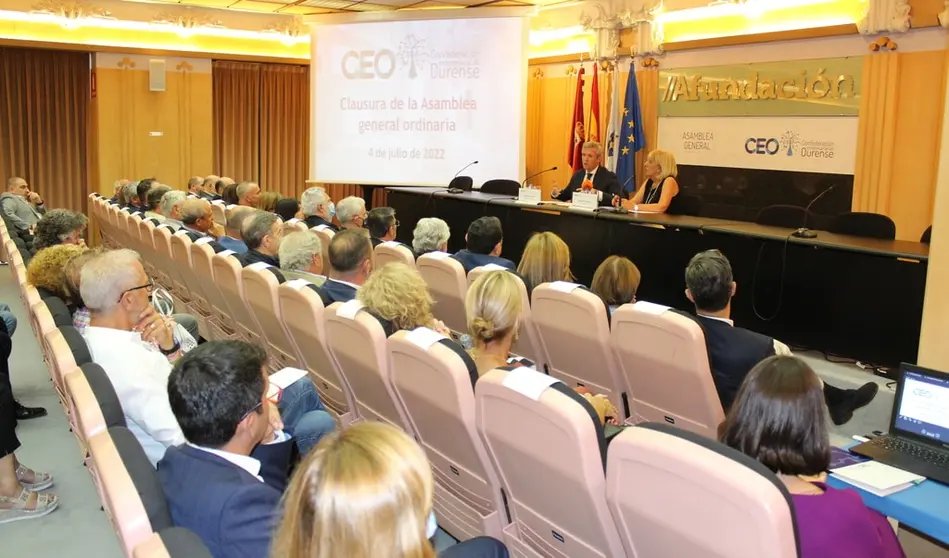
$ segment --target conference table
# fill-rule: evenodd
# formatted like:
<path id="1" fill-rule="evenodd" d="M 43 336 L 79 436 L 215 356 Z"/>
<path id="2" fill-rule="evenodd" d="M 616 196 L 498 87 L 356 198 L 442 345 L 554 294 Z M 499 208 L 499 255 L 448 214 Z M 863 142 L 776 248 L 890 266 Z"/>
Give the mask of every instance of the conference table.
<path id="1" fill-rule="evenodd" d="M 689 311 L 691 305 L 685 296 L 684 271 L 691 257 L 702 250 L 719 249 L 729 258 L 738 287 L 731 309 L 735 324 L 779 339 L 797 350 L 807 349 L 888 367 L 916 361 L 927 272 L 928 245 L 915 242 L 872 239 L 819 231 L 815 239 L 791 237 L 793 229 L 703 217 L 614 212 L 611 208 L 593 211 L 561 205 L 519 203 L 513 196 L 469 192 L 451 195 L 444 189 L 421 187 L 388 187 L 388 202 L 400 222 L 397 239 L 411 246 L 413 230 L 419 218 L 440 217 L 450 226 L 449 252 L 464 249 L 467 226 L 480 216 L 496 216 L 501 220 L 504 233 L 502 256 L 517 263 L 530 236 L 536 232 L 553 231 L 571 247 L 571 269 L 578 282 L 589 286 L 597 266 L 610 254 L 625 256 L 636 264 L 643 276 L 636 298 Z"/>

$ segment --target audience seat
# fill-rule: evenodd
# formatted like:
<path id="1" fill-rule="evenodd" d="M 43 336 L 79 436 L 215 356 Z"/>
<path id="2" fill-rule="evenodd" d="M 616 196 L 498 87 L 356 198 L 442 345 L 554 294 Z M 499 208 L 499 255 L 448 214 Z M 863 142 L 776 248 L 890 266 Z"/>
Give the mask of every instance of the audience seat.
<path id="1" fill-rule="evenodd" d="M 549 373 L 565 382 L 572 387 L 583 385 L 595 393 L 606 395 L 621 414 L 622 421 L 630 416 L 627 384 L 619 369 L 615 353 L 610 345 L 610 329 L 608 308 L 598 296 L 580 285 L 565 282 L 543 283 L 533 289 L 531 311 L 546 354 Z"/>
<path id="2" fill-rule="evenodd" d="M 362 303 L 355 299 L 345 303 L 335 303 L 325 309 L 326 323 L 326 336 L 331 355 L 335 358 L 346 384 L 351 388 L 357 420 L 373 420 L 385 422 L 404 430 L 409 423 L 396 401 L 391 379 L 386 350 L 386 336 L 380 321 L 362 309 Z"/>
<path id="3" fill-rule="evenodd" d="M 239 337 L 234 321 L 230 314 L 230 310 L 215 279 L 212 263 L 212 259 L 215 255 L 215 251 L 210 245 L 192 243 L 190 248 L 194 275 L 204 284 L 204 290 L 212 315 L 210 326 L 210 339 L 215 340 L 235 339 Z M 219 254 L 223 257 L 234 253 L 226 251 Z"/>
<path id="4" fill-rule="evenodd" d="M 171 248 L 171 241 L 172 233 L 170 229 L 166 227 L 157 227 L 153 232 L 153 237 L 155 246 L 156 262 L 164 277 L 167 282 L 165 285 L 176 301 L 175 308 L 186 308 L 190 309 L 192 305 L 192 295 L 186 290 L 177 285 L 183 282 L 177 278 L 176 265 L 172 257 Z"/>
<path id="5" fill-rule="evenodd" d="M 322 301 L 314 285 L 302 279 L 282 283 L 278 288 L 278 299 L 282 322 L 291 341 L 302 361 L 302 365 L 308 372 L 327 410 L 337 417 L 342 427 L 347 427 L 355 418 L 352 392 L 342 375 L 335 359 L 329 352 L 326 336 L 325 309 Z"/>
<path id="6" fill-rule="evenodd" d="M 73 325 L 72 315 L 65 303 L 59 297 L 49 297 L 44 302 L 51 315 L 56 327 L 69 326 Z"/>
<path id="7" fill-rule="evenodd" d="M 374 252 L 374 267 L 378 269 L 392 262 L 400 262 L 404 263 L 410 267 L 415 268 L 416 264 L 414 255 L 409 247 L 397 242 L 382 242 L 375 247 Z"/>
<path id="8" fill-rule="evenodd" d="M 212 217 L 215 223 L 225 227 L 226 224 L 226 209 L 223 204 L 211 203 Z"/>
<path id="9" fill-rule="evenodd" d="M 71 325 L 66 326 L 60 326 L 58 329 L 62 334 L 72 354 L 76 366 L 82 366 L 87 363 L 92 362 L 92 358 L 87 344 L 78 329 Z"/>
<path id="10" fill-rule="evenodd" d="M 32 284 L 26 284 L 23 289 L 22 296 L 24 305 L 23 308 L 27 309 L 29 319 L 30 327 L 38 343 L 42 344 L 42 335 L 34 313 L 32 311 L 33 307 L 38 304 L 43 304 L 42 299 L 37 289 Z"/>
<path id="11" fill-rule="evenodd" d="M 48 368 L 50 361 L 50 350 L 46 343 L 46 335 L 57 328 L 55 321 L 49 309 L 45 300 L 42 300 L 33 304 L 31 309 L 30 316 L 36 330 L 44 362 Z"/>
<path id="12" fill-rule="evenodd" d="M 219 289 L 228 309 L 227 313 L 231 320 L 229 323 L 235 324 L 239 335 L 243 340 L 260 346 L 264 346 L 260 327 L 247 305 L 243 290 L 243 283 L 241 279 L 241 264 L 236 258 L 223 252 L 214 255 L 211 259 L 214 281 Z"/>
<path id="13" fill-rule="evenodd" d="M 319 225 L 309 229 L 312 231 L 319 237 L 322 249 L 322 260 L 326 269 L 324 272 L 328 272 L 330 267 L 328 252 L 329 245 L 336 233 L 329 227 L 325 225 Z"/>
<path id="14" fill-rule="evenodd" d="M 498 476 L 489 461 L 483 442 L 478 435 L 475 423 L 474 386 L 478 379 L 476 364 L 458 344 L 430 329 L 422 327 L 412 331 L 397 331 L 386 341 L 394 391 L 418 440 L 428 455 L 436 481 L 435 510 L 440 526 L 457 539 L 464 540 L 483 535 L 501 538 L 501 530 L 507 524 Z"/>
<path id="15" fill-rule="evenodd" d="M 288 367 L 301 368 L 302 362 L 283 325 L 277 294 L 278 288 L 283 278 L 281 274 L 278 280 L 279 270 L 263 263 L 258 263 L 246 267 L 241 270 L 245 299 L 250 310 L 260 325 L 266 343 L 273 371 Z"/>
<path id="16" fill-rule="evenodd" d="M 47 333 L 44 342 L 49 351 L 49 373 L 57 395 L 64 410 L 68 413 L 69 408 L 66 394 L 65 375 L 77 368 L 77 363 L 61 329 L 57 328 Z"/>
<path id="17" fill-rule="evenodd" d="M 88 448 L 88 439 L 106 430 L 107 427 L 98 402 L 92 390 L 81 369 L 75 368 L 74 370 L 66 374 L 64 380 L 70 422 L 73 433 L 79 442 L 83 455 L 87 454 Z"/>
<path id="18" fill-rule="evenodd" d="M 530 359 L 539 371 L 546 371 L 547 357 L 544 350 L 539 331 L 533 319 L 530 304 L 530 298 L 523 280 L 519 274 L 511 272 L 518 282 L 522 295 L 522 312 L 518 337 L 512 347 L 512 353 Z M 483 274 L 493 270 L 501 270 L 510 271 L 494 264 L 473 268 L 468 274 L 467 279 L 468 287 Z"/>
<path id="19" fill-rule="evenodd" d="M 833 220 L 829 228 L 832 233 L 890 240 L 896 239 L 896 226 L 892 219 L 885 215 L 868 212 L 848 212 L 839 215 Z"/>
<path id="20" fill-rule="evenodd" d="M 610 444 L 607 469 L 606 497 L 628 557 L 652 558 L 714 556 L 734 558 L 798 558 L 799 546 L 790 494 L 778 478 L 756 460 L 708 438 L 664 424 L 650 423 L 624 430 Z"/>
<path id="21" fill-rule="evenodd" d="M 79 367 L 97 401 L 106 427 L 110 428 L 116 426 L 127 426 L 123 409 L 111 381 L 100 365 L 89 362 Z"/>
<path id="22" fill-rule="evenodd" d="M 285 222 L 285 228 L 287 232 L 300 231 L 304 231 L 309 230 L 305 222 L 297 218 L 293 218 Z"/>
<path id="23" fill-rule="evenodd" d="M 773 205 L 764 208 L 758 213 L 755 219 L 755 224 L 791 228 L 795 228 L 806 227 L 810 217 L 809 213 L 802 207 L 790 205 Z"/>
<path id="24" fill-rule="evenodd" d="M 154 532 L 173 527 L 172 517 L 166 501 L 162 486 L 155 468 L 151 463 L 141 445 L 130 430 L 124 427 L 115 427 L 107 429 L 131 479 L 145 509 L 150 524 Z"/>
<path id="25" fill-rule="evenodd" d="M 204 286 L 209 282 L 194 273 L 191 252 L 191 246 L 195 243 L 205 244 L 214 241 L 209 236 L 193 242 L 186 234 L 177 233 L 170 238 L 171 256 L 175 273 L 173 277 L 177 289 L 186 289 L 193 301 L 189 308 L 194 316 L 198 319 L 201 336 L 207 339 L 211 338 L 211 323 L 213 315 Z"/>
<path id="26" fill-rule="evenodd" d="M 443 321 L 449 329 L 456 332 L 463 333 L 467 331 L 467 322 L 465 306 L 465 299 L 467 291 L 467 282 L 463 265 L 445 252 L 432 252 L 422 255 L 417 259 L 416 264 L 418 270 L 425 281 L 434 300 L 433 312 L 436 318 Z"/>
<path id="27" fill-rule="evenodd" d="M 196 534 L 184 528 L 178 527 L 174 527 L 155 533 L 135 548 L 132 558 L 212 558 L 211 553 Z"/>
<path id="28" fill-rule="evenodd" d="M 499 475 L 512 523 L 504 528 L 503 540 L 513 556 L 527 557 L 589 558 L 622 557 L 626 555 L 606 502 L 606 441 L 595 411 L 586 400 L 559 380 L 522 366 L 511 371 L 495 370 L 481 377 L 475 389 L 476 425 L 486 447 L 489 458 Z"/>
<path id="29" fill-rule="evenodd" d="M 142 250 L 140 254 L 142 261 L 144 267 L 149 276 L 165 290 L 169 290 L 169 278 L 156 252 L 154 243 L 155 229 L 155 225 L 148 221 L 143 221 L 138 224 L 140 233 Z"/>
<path id="30" fill-rule="evenodd" d="M 617 364 L 630 389 L 631 408 L 634 422 L 666 422 L 713 439 L 717 438 L 717 427 L 724 419 L 724 412 L 713 381 L 702 329 L 694 320 L 663 307 L 645 302 L 620 306 L 613 314 L 610 334 L 612 345 L 618 355 Z"/>

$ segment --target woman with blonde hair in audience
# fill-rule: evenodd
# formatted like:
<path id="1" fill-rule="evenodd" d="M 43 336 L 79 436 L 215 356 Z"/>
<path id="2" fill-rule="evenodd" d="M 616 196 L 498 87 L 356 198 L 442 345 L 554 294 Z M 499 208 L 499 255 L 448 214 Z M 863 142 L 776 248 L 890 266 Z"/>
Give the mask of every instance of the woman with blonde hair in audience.
<path id="1" fill-rule="evenodd" d="M 69 262 L 89 250 L 84 245 L 70 244 L 61 244 L 40 250 L 30 261 L 27 267 L 27 282 L 37 288 L 43 299 L 53 296 L 58 297 L 68 304 L 69 296 L 65 283 L 66 276 L 65 271 Z"/>
<path id="2" fill-rule="evenodd" d="M 271 556 L 284 558 L 435 558 L 436 554 L 430 540 L 435 535 L 437 525 L 433 510 L 434 484 L 431 467 L 421 447 L 401 430 L 381 422 L 364 422 L 323 438 L 297 468 L 284 497 L 283 518 L 275 534 Z M 492 538 L 480 537 L 454 546 L 438 555 L 443 558 L 505 558 L 509 555 L 503 544 Z"/>
<path id="3" fill-rule="evenodd" d="M 450 335 L 450 331 L 440 320 L 436 320 L 432 312 L 433 299 L 424 280 L 416 269 L 412 268 L 401 262 L 392 262 L 373 272 L 357 292 L 356 296 L 372 314 L 388 323 L 391 327 L 387 334 L 400 330 L 411 330 L 421 326 L 434 329 L 445 335 Z"/>
<path id="4" fill-rule="evenodd" d="M 792 356 L 775 356 L 763 360 L 748 373 L 719 431 L 719 439 L 725 444 L 755 459 L 774 472 L 790 492 L 800 540 L 800 558 L 815 558 L 845 556 L 849 558 L 902 558 L 904 554 L 896 537 L 885 517 L 867 508 L 853 489 L 838 490 L 825 484 L 831 456 L 827 419 L 828 415 L 822 381 L 804 361 Z"/>
<path id="5" fill-rule="evenodd" d="M 537 286 L 543 283 L 559 281 L 573 281 L 574 277 L 570 270 L 571 257 L 569 247 L 559 236 L 551 232 L 540 232 L 531 236 L 525 248 L 519 264 L 516 270 L 524 279 L 529 294 Z"/>
<path id="6" fill-rule="evenodd" d="M 610 314 L 623 304 L 636 302 L 636 293 L 639 287 L 641 279 L 641 274 L 637 266 L 628 259 L 624 257 L 613 255 L 604 260 L 596 269 L 591 286 L 591 291 L 598 295 L 608 305 Z"/>
<path id="7" fill-rule="evenodd" d="M 483 375 L 492 370 L 507 365 L 511 348 L 518 336 L 518 331 L 523 308 L 523 298 L 517 278 L 508 271 L 497 270 L 485 273 L 472 283 L 467 292 L 465 305 L 467 318 L 468 332 L 472 339 L 473 345 L 469 352 L 476 364 L 479 376 Z"/>
<path id="8" fill-rule="evenodd" d="M 261 193 L 258 202 L 258 209 L 268 212 L 274 212 L 277 204 L 281 197 L 279 193 L 270 191 Z"/>

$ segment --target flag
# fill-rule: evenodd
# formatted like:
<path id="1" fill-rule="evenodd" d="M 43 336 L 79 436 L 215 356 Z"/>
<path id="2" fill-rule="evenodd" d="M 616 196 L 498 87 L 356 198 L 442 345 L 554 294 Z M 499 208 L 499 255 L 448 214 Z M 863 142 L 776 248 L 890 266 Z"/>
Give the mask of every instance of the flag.
<path id="1" fill-rule="evenodd" d="M 600 128 L 599 130 L 600 120 L 599 93 L 598 78 L 598 64 L 594 63 L 591 95 L 591 103 L 589 123 L 587 127 L 588 132 L 587 141 L 600 141 Z"/>
<path id="2" fill-rule="evenodd" d="M 638 186 L 635 177 L 635 153 L 645 147 L 645 139 L 642 124 L 642 116 L 635 69 L 631 63 L 623 105 L 619 115 L 620 120 L 619 132 L 616 143 L 618 150 L 616 174 L 625 192 L 635 191 Z"/>
<path id="3" fill-rule="evenodd" d="M 581 153 L 582 147 L 585 137 L 583 111 L 583 82 L 584 68 L 581 67 L 578 72 L 577 83 L 573 115 L 572 119 L 569 124 L 568 162 L 574 171 L 581 169 Z"/>
<path id="4" fill-rule="evenodd" d="M 609 113 L 609 119 L 605 146 L 607 155 L 606 166 L 611 171 L 616 172 L 616 167 L 618 150 L 617 148 L 618 132 L 620 128 L 621 121 L 620 116 L 619 92 L 620 84 L 620 71 L 619 73 L 618 62 L 614 67 L 611 89 L 611 97 Z"/>

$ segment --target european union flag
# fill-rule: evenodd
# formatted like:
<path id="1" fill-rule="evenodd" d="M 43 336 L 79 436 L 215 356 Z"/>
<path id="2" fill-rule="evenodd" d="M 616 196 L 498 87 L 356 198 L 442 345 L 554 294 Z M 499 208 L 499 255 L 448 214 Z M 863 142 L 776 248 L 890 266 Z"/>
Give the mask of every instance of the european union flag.
<path id="1" fill-rule="evenodd" d="M 619 150 L 616 171 L 617 177 L 625 192 L 634 192 L 639 186 L 636 179 L 635 153 L 645 147 L 645 139 L 642 124 L 642 118 L 638 86 L 634 67 L 631 63 L 630 71 L 628 77 L 625 96 L 620 116 L 620 132 L 616 142 Z"/>

